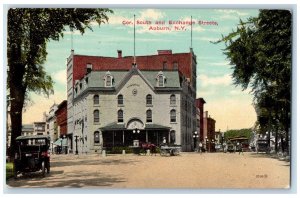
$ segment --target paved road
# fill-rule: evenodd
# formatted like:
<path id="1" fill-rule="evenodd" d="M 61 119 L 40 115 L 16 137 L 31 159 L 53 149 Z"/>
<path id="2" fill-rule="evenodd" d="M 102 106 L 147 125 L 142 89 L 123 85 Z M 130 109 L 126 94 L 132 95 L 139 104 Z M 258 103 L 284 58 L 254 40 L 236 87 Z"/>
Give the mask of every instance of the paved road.
<path id="1" fill-rule="evenodd" d="M 263 154 L 249 153 L 240 154 L 236 153 L 182 153 L 180 156 L 164 157 L 158 155 L 154 156 L 137 156 L 132 154 L 122 155 L 108 155 L 106 158 L 98 155 L 84 155 L 80 156 L 68 155 L 54 155 L 51 159 L 51 173 L 44 178 L 38 173 L 21 176 L 16 180 L 10 179 L 7 183 L 10 187 L 53 188 L 53 187 L 76 188 L 153 188 L 193 188 L 200 189 L 223 188 L 288 188 L 290 179 L 290 166 L 288 162 L 276 160 Z"/>

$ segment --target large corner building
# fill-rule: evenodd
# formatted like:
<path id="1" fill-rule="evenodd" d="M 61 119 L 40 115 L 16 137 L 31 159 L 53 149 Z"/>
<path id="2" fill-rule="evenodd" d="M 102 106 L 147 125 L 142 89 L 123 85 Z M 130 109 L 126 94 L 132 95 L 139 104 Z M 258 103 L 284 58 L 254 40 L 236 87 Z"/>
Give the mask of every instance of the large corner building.
<path id="1" fill-rule="evenodd" d="M 196 110 L 195 106 L 196 90 L 196 57 L 191 48 L 189 53 L 179 53 L 173 54 L 171 50 L 158 50 L 158 54 L 152 55 L 132 57 L 122 57 L 122 51 L 118 50 L 117 57 L 109 57 L 78 55 L 72 50 L 71 54 L 67 60 L 67 103 L 68 130 L 69 148 L 72 148 L 72 152 L 78 151 L 83 153 L 98 152 L 104 147 L 109 148 L 120 146 L 133 146 L 133 140 L 138 140 L 141 142 L 149 142 L 159 145 L 165 136 L 168 143 L 173 144 L 178 144 L 182 146 L 182 151 L 191 151 L 193 148 L 193 141 L 192 136 L 194 131 L 196 131 Z M 136 64 L 132 63 L 136 60 Z"/>

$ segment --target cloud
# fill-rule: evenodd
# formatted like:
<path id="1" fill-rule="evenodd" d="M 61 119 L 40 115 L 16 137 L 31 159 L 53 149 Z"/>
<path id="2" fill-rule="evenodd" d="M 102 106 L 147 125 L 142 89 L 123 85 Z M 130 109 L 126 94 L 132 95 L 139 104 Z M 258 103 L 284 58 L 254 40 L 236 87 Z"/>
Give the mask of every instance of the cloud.
<path id="1" fill-rule="evenodd" d="M 67 83 L 67 78 L 66 69 L 65 69 L 58 71 L 52 74 L 52 79 L 53 77 L 54 81 L 59 83 L 63 85 L 66 85 Z"/>
<path id="2" fill-rule="evenodd" d="M 217 85 L 221 85 L 226 86 L 232 84 L 232 79 L 230 75 L 231 74 L 226 74 L 222 76 L 214 77 L 209 77 L 206 75 L 205 75 L 202 74 L 197 77 L 200 83 L 200 86 L 205 87 L 212 85 L 214 86 Z"/>
<path id="3" fill-rule="evenodd" d="M 246 12 L 242 12 L 238 10 L 226 9 L 216 9 L 215 11 L 219 13 L 223 13 L 227 15 L 241 16 L 245 16 L 250 14 Z"/>
<path id="4" fill-rule="evenodd" d="M 80 31 L 79 30 L 75 30 L 74 32 L 73 30 L 73 35 L 81 35 Z M 63 34 L 66 35 L 71 35 L 72 33 L 72 31 L 64 31 Z"/>
<path id="5" fill-rule="evenodd" d="M 140 12 L 140 17 L 138 17 L 139 19 L 144 20 L 157 20 L 162 18 L 167 15 L 163 12 L 157 10 L 151 9 L 147 9 Z"/>
<path id="6" fill-rule="evenodd" d="M 209 37 L 202 36 L 194 38 L 194 40 L 207 41 L 211 42 L 215 42 L 215 41 L 219 40 L 219 38 Z"/>
<path id="7" fill-rule="evenodd" d="M 223 61 L 219 62 L 212 62 L 206 63 L 213 66 L 227 66 L 225 67 L 230 66 L 229 63 L 230 65 L 229 61 Z"/>

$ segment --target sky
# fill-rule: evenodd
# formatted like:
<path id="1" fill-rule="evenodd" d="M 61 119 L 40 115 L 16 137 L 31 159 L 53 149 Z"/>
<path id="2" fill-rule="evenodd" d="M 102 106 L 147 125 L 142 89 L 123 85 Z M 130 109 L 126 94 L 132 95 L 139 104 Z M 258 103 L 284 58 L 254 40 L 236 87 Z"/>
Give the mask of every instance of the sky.
<path id="1" fill-rule="evenodd" d="M 96 23 L 92 24 L 93 31 L 87 30 L 85 34 L 81 35 L 77 30 L 72 34 L 68 28 L 64 33 L 64 37 L 57 41 L 51 41 L 47 43 L 47 50 L 48 54 L 47 59 L 44 65 L 46 70 L 52 77 L 54 81 L 54 94 L 47 98 L 42 95 L 30 94 L 31 102 L 27 107 L 23 115 L 23 123 L 26 124 L 42 120 L 44 111 L 48 113 L 49 109 L 54 103 L 58 104 L 66 99 L 66 58 L 70 55 L 70 51 L 72 46 L 76 54 L 102 56 L 117 57 L 117 50 L 122 50 L 124 56 L 133 56 L 133 16 L 136 15 L 136 21 L 141 23 L 136 25 L 136 55 L 152 55 L 157 54 L 157 50 L 169 49 L 176 53 L 184 53 L 189 52 L 191 45 L 191 25 L 170 25 L 168 21 L 191 21 L 191 15 L 194 22 L 192 29 L 192 48 L 197 57 L 197 97 L 202 97 L 206 102 L 204 109 L 210 116 L 216 120 L 216 130 L 226 131 L 228 129 L 252 128 L 256 120 L 256 115 L 252 103 L 253 98 L 249 90 L 242 91 L 241 87 L 233 85 L 233 81 L 231 77 L 232 70 L 226 57 L 223 53 L 225 47 L 224 43 L 216 44 L 211 43 L 211 41 L 216 41 L 222 37 L 222 35 L 226 35 L 236 29 L 240 19 L 244 20 L 258 15 L 258 9 L 131 9 L 127 9 L 111 9 L 115 12 L 109 15 L 109 22 L 100 26 Z M 166 24 L 157 26 L 171 28 L 168 30 L 155 30 L 157 20 Z M 152 24 L 145 24 L 147 20 Z"/>

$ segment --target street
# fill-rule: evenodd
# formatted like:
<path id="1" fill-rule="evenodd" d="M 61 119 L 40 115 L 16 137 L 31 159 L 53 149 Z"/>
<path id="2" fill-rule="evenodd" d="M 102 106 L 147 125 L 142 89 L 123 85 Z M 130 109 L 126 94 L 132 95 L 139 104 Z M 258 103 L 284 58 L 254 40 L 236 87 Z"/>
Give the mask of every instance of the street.
<path id="1" fill-rule="evenodd" d="M 199 189 L 222 188 L 254 188 L 258 189 L 271 188 L 289 188 L 290 174 L 290 166 L 289 162 L 278 160 L 264 154 L 248 153 L 239 154 L 237 153 L 182 153 L 178 156 L 167 157 L 158 155 L 154 156 L 139 156 L 131 154 L 121 155 L 109 155 L 103 158 L 100 154 L 80 155 L 55 155 L 51 156 L 51 171 L 45 178 L 41 177 L 40 173 L 35 173 L 23 175 L 19 175 L 18 180 L 12 179 L 8 180 L 7 185 L 11 187 L 50 188 L 56 187 L 71 188 L 150 188 L 192 188 Z"/>

